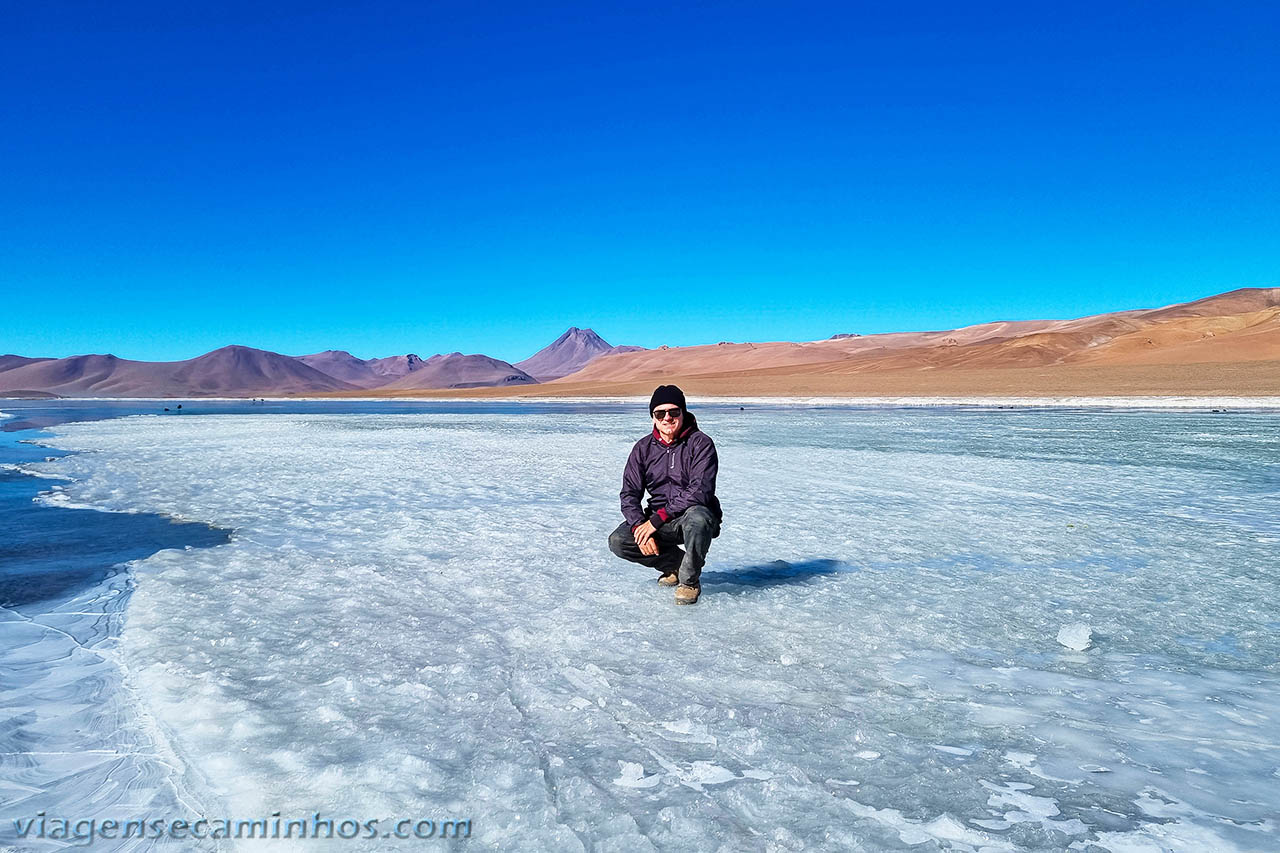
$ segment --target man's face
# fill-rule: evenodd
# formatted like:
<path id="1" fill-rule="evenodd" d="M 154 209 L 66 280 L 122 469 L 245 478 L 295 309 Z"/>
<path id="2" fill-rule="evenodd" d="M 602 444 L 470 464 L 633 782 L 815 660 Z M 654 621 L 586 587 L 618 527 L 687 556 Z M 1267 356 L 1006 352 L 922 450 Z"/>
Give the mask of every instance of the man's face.
<path id="1" fill-rule="evenodd" d="M 670 442 L 679 431 L 683 422 L 683 412 L 679 406 L 667 404 L 659 406 L 652 411 L 655 426 L 663 438 Z"/>

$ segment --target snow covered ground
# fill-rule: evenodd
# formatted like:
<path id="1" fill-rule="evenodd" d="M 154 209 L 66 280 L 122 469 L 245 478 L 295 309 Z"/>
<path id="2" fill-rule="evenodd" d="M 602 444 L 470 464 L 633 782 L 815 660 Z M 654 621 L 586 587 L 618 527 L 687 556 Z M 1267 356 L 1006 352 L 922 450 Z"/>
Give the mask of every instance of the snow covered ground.
<path id="1" fill-rule="evenodd" d="M 628 447 L 647 430 L 643 408 L 582 413 L 148 416 L 57 426 L 53 446 L 84 452 L 28 468 L 75 479 L 53 485 L 47 502 L 160 513 L 235 529 L 231 543 L 211 549 L 163 551 L 131 566 L 135 583 L 119 645 L 103 652 L 120 664 L 167 763 L 184 765 L 191 798 L 207 814 L 473 818 L 472 844 L 509 849 L 689 850 L 846 849 L 1051 850 L 1269 850 L 1280 844 L 1280 425 L 1275 414 L 907 410 L 795 408 L 770 405 L 694 409 L 720 449 L 724 532 L 713 546 L 698 606 L 678 609 L 653 572 L 615 559 L 604 540 L 620 519 L 616 492 Z"/>

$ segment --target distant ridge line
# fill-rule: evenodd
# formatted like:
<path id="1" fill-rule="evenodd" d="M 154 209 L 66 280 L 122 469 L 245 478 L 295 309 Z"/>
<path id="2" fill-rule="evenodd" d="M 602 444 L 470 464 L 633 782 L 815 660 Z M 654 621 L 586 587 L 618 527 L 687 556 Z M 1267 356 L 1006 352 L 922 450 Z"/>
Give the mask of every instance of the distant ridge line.
<path id="1" fill-rule="evenodd" d="M 678 378 L 691 386 L 733 391 L 855 393 L 858 389 L 944 387 L 947 381 L 977 393 L 984 382 L 1031 383 L 1044 388 L 1074 376 L 1065 387 L 1089 389 L 1088 382 L 1105 383 L 1122 374 L 1150 376 L 1129 385 L 1178 393 L 1193 386 L 1280 395 L 1280 373 L 1258 368 L 1280 361 L 1280 287 L 1244 288 L 1158 308 L 1125 310 L 1067 320 L 996 321 L 950 330 L 872 334 L 839 333 L 821 341 L 728 343 L 653 349 L 610 345 L 591 329 L 572 326 L 548 346 L 514 365 L 482 354 L 441 353 L 424 360 L 413 354 L 363 360 L 337 348 L 297 357 L 240 345 L 223 346 L 195 358 L 169 362 L 133 361 L 105 353 L 61 358 L 0 355 L 0 395 L 50 394 L 67 397 L 245 397 L 319 395 L 426 395 L 464 388 L 483 395 L 516 394 L 611 393 Z"/>

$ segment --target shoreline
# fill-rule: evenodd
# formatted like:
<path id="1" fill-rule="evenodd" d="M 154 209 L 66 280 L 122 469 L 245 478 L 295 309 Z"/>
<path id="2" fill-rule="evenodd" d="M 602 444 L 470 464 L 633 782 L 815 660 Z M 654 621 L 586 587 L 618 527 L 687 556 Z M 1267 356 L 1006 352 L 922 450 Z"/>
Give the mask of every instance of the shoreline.
<path id="1" fill-rule="evenodd" d="M 228 542 L 232 531 L 157 513 L 119 511 L 68 499 L 65 488 L 77 482 L 75 477 L 32 470 L 30 466 L 78 454 L 54 446 L 57 425 L 76 421 L 70 417 L 56 423 L 39 423 L 0 432 L 0 482 L 4 482 L 3 501 L 13 523 L 13 543 L 26 557 L 0 561 L 0 621 L 6 625 L 6 643 L 0 646 L 0 662 L 15 686 L 0 703 L 6 715 L 22 722 L 10 733 L 12 754 L 24 757 L 24 792 L 0 806 L 3 821 L 61 809 L 66 795 L 62 790 L 70 760 L 86 782 L 77 792 L 89 809 L 111 811 L 122 804 L 112 799 L 115 777 L 131 779 L 128 793 L 166 804 L 166 808 L 194 810 L 205 798 L 189 764 L 177 758 L 167 732 L 141 702 L 118 650 L 135 584 L 134 564 L 164 551 L 214 547 Z M 0 425 L 20 419 L 21 406 L 0 412 Z"/>

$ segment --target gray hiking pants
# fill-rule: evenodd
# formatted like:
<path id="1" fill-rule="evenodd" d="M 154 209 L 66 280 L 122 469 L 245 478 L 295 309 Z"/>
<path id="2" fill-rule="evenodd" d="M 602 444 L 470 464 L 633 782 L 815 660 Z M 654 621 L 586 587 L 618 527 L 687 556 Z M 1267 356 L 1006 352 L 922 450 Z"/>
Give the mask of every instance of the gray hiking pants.
<path id="1" fill-rule="evenodd" d="M 655 533 L 660 553 L 656 557 L 643 554 L 634 539 L 631 525 L 624 521 L 609 537 L 609 548 L 618 557 L 656 569 L 665 574 L 676 571 L 680 585 L 698 586 L 700 577 L 712 539 L 720 534 L 720 525 L 709 510 L 702 506 L 693 506 L 677 517 L 663 524 Z M 676 544 L 683 544 L 685 548 L 683 554 Z"/>

